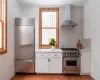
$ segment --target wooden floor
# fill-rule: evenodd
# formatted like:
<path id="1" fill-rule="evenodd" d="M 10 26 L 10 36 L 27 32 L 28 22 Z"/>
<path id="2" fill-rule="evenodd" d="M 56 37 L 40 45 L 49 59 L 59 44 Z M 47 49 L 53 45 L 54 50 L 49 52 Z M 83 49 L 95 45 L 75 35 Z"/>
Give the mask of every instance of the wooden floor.
<path id="1" fill-rule="evenodd" d="M 61 75 L 39 75 L 25 74 L 24 75 L 20 74 L 22 75 L 17 75 L 13 78 L 10 80 L 94 80 L 89 76 L 75 76 Z"/>

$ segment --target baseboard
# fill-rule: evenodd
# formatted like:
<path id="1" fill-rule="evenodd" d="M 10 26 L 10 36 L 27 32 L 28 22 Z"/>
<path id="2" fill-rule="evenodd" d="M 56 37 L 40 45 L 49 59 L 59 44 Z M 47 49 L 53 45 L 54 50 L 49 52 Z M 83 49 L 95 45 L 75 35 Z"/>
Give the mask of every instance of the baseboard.
<path id="1" fill-rule="evenodd" d="M 20 72 L 16 72 L 15 75 L 19 74 L 17 75 L 21 74 L 19 75 L 28 74 L 37 74 L 35 73 L 30 73 Z"/>
<path id="2" fill-rule="evenodd" d="M 3 78 L 2 80 L 11 80 L 15 75 L 15 73 L 11 71 L 12 72 L 7 73 Z"/>
<path id="3" fill-rule="evenodd" d="M 90 75 L 90 73 L 80 73 L 80 75 Z"/>
<path id="4" fill-rule="evenodd" d="M 92 80 L 96 80 L 94 78 L 90 75 L 92 79 Z"/>
<path id="5" fill-rule="evenodd" d="M 15 76 L 15 73 L 11 75 L 13 76 L 10 77 L 10 80 Z"/>
<path id="6" fill-rule="evenodd" d="M 47 74 L 54 75 L 62 75 L 62 73 L 36 73 L 37 75 L 41 74 L 39 75 L 47 75 L 45 74 L 49 75 Z"/>

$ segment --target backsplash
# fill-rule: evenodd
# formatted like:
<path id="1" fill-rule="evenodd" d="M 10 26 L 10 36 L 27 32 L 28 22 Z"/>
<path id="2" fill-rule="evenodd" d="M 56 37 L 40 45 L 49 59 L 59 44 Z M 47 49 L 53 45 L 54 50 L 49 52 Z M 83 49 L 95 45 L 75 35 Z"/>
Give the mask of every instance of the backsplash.
<path id="1" fill-rule="evenodd" d="M 84 39 L 83 42 L 83 48 L 91 49 L 91 39 Z"/>
<path id="2" fill-rule="evenodd" d="M 59 45 L 60 43 L 59 47 L 62 48 L 60 47 L 67 48 L 76 48 L 76 46 L 78 39 L 83 40 L 83 25 L 84 27 L 83 22 L 84 24 L 83 19 L 84 21 L 83 14 L 83 10 L 84 8 L 83 7 L 73 6 L 72 9 L 71 13 L 72 11 L 71 16 L 72 14 L 72 20 L 79 25 L 75 27 L 60 27 L 59 30 Z M 60 25 L 64 22 L 65 18 L 64 9 L 62 6 L 60 9 L 61 10 L 60 13 Z"/>

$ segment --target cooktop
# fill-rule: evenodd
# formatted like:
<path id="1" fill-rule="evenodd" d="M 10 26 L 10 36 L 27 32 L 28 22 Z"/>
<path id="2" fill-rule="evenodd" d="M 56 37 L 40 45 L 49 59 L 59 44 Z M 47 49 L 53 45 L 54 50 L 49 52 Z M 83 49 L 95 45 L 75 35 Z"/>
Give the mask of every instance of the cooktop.
<path id="1" fill-rule="evenodd" d="M 69 50 L 72 51 L 79 51 L 79 49 L 75 48 L 60 48 L 65 51 L 67 50 L 68 52 Z"/>

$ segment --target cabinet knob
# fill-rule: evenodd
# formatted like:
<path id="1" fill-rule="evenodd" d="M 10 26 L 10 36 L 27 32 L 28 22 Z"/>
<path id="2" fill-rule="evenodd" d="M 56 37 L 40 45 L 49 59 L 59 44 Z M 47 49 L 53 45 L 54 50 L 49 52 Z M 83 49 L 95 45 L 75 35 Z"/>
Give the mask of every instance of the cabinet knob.
<path id="1" fill-rule="evenodd" d="M 58 55 L 53 55 L 56 56 Z"/>

